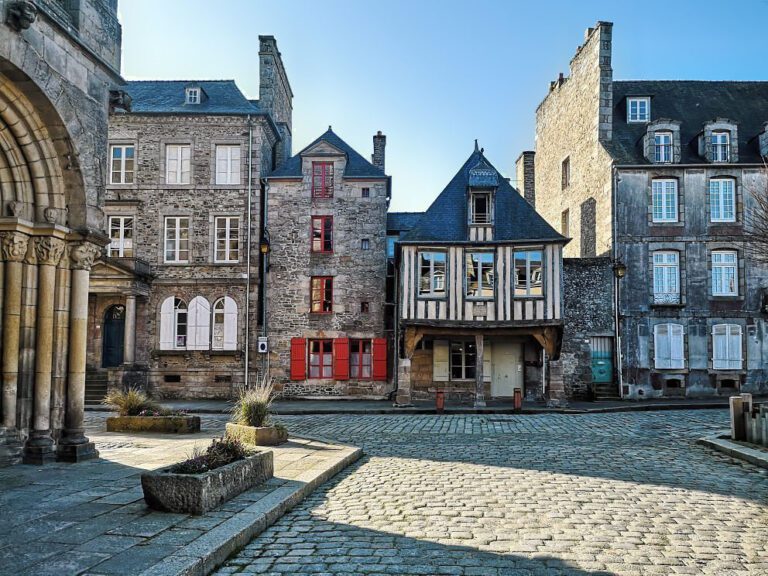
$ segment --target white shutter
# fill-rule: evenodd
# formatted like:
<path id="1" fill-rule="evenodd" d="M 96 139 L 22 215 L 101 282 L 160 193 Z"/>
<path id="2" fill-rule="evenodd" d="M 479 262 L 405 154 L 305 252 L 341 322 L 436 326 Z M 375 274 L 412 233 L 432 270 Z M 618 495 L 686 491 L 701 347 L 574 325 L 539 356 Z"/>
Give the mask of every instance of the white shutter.
<path id="1" fill-rule="evenodd" d="M 670 351 L 669 324 L 659 324 L 654 327 L 654 343 L 655 365 L 657 369 L 671 368 L 670 361 L 671 355 Z"/>
<path id="2" fill-rule="evenodd" d="M 206 350 L 210 348 L 210 322 L 211 312 L 209 302 L 201 296 L 197 296 L 190 302 L 188 310 L 188 318 L 189 326 L 188 331 L 187 350 Z"/>
<path id="3" fill-rule="evenodd" d="M 160 336 L 160 350 L 170 350 L 174 349 L 174 297 L 168 297 L 163 302 L 161 306 L 160 323 L 160 328 L 159 332 Z"/>
<path id="4" fill-rule="evenodd" d="M 223 350 L 237 350 L 237 334 L 238 312 L 236 301 L 229 297 L 224 297 L 224 337 Z"/>
<path id="5" fill-rule="evenodd" d="M 669 329 L 671 368 L 684 368 L 684 343 L 683 326 L 678 324 L 671 324 Z"/>
<path id="6" fill-rule="evenodd" d="M 433 380 L 435 381 L 444 382 L 449 380 L 449 345 L 448 341 L 442 340 L 435 340 L 433 344 Z"/>
<path id="7" fill-rule="evenodd" d="M 484 344 L 483 357 L 483 382 L 491 382 L 492 358 L 492 347 L 491 343 L 486 341 Z"/>
<path id="8" fill-rule="evenodd" d="M 729 360 L 729 369 L 742 369 L 742 348 L 741 327 L 738 325 L 730 325 L 729 328 L 728 342 Z"/>

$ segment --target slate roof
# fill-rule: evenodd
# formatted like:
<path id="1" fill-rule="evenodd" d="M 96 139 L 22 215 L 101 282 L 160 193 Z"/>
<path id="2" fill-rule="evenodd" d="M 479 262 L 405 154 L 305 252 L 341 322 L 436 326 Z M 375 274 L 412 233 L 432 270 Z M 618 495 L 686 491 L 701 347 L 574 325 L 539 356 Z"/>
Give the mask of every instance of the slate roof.
<path id="1" fill-rule="evenodd" d="M 343 140 L 329 127 L 327 131 L 295 155 L 289 159 L 273 172 L 269 174 L 268 178 L 281 178 L 302 177 L 302 154 L 316 145 L 323 141 L 341 150 L 346 155 L 347 159 L 345 170 L 343 177 L 348 178 L 386 178 L 386 174 L 379 168 L 373 165 Z"/>
<path id="2" fill-rule="evenodd" d="M 424 212 L 389 212 L 387 215 L 387 232 L 406 232 L 412 229 L 424 214 Z"/>
<path id="3" fill-rule="evenodd" d="M 166 81 L 151 81 L 129 81 L 123 89 L 132 97 L 132 114 L 190 114 L 213 115 L 255 115 L 264 114 L 255 101 L 248 100 L 242 93 L 233 80 L 198 81 L 194 80 Z M 185 104 L 185 87 L 198 87 L 202 89 L 203 94 L 201 104 Z"/>
<path id="4" fill-rule="evenodd" d="M 681 163 L 702 163 L 703 159 L 698 154 L 698 136 L 703 130 L 704 124 L 719 117 L 735 121 L 738 128 L 739 163 L 761 163 L 757 138 L 768 118 L 768 81 L 613 81 L 614 112 L 613 117 L 613 140 L 605 146 L 618 164 L 650 164 L 643 156 L 642 139 L 648 127 L 643 123 L 626 123 L 626 96 L 649 96 L 651 100 L 651 120 L 666 119 L 680 121 L 681 151 Z"/>
<path id="5" fill-rule="evenodd" d="M 482 151 L 476 149 L 450 182 L 409 232 L 401 236 L 401 242 L 407 243 L 424 242 L 469 242 L 468 232 L 467 195 L 471 169 L 484 162 L 495 173 L 498 185 L 495 195 L 495 218 L 494 241 L 527 241 L 538 240 L 566 243 L 567 239 L 554 230 L 507 181 L 483 155 Z"/>

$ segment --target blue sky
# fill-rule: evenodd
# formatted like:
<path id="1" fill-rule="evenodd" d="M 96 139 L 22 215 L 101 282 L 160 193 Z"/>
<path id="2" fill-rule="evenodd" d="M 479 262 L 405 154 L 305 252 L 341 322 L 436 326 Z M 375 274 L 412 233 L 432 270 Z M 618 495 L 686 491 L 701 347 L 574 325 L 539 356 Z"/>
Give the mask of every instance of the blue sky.
<path id="1" fill-rule="evenodd" d="M 308 0 L 121 0 L 119 9 L 123 30 L 123 75 L 128 79 L 234 79 L 247 97 L 258 97 L 258 34 L 275 35 L 294 91 L 293 146 L 295 153 L 330 126 L 365 157 L 370 157 L 373 133 L 381 129 L 387 136 L 387 172 L 393 176 L 393 210 L 424 210 L 471 153 L 475 137 L 501 173 L 514 177 L 514 161 L 522 150 L 534 147 L 534 110 L 559 72 L 568 72 L 568 62 L 583 39 L 584 30 L 600 19 L 614 22 L 614 78 L 619 79 L 699 79 L 768 80 L 766 50 L 768 0 L 645 0 L 641 2 L 570 0 L 528 2 L 479 0 L 324 0 L 320 2 Z"/>

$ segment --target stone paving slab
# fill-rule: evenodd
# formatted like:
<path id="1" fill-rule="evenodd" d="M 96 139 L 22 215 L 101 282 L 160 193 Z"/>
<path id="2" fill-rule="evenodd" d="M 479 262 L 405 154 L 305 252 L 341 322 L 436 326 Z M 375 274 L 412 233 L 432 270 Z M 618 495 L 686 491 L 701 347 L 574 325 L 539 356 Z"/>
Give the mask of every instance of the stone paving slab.
<path id="1" fill-rule="evenodd" d="M 730 439 L 729 433 L 723 433 L 702 438 L 698 440 L 699 444 L 709 447 L 733 457 L 745 461 L 762 468 L 768 469 L 768 450 L 764 447 L 743 442 L 737 442 Z"/>
<path id="2" fill-rule="evenodd" d="M 78 464 L 56 463 L 42 467 L 23 465 L 0 470 L 0 576 L 53 575 L 60 576 L 86 574 L 94 576 L 147 575 L 178 575 L 201 576 L 208 573 L 301 501 L 317 487 L 360 457 L 360 449 L 335 442 L 292 437 L 288 443 L 273 449 L 275 477 L 264 484 L 246 492 L 202 516 L 163 513 L 150 510 L 144 502 L 140 482 L 140 473 L 167 466 L 188 456 L 196 446 L 202 447 L 223 430 L 225 418 L 207 419 L 207 428 L 200 434 L 173 437 L 157 434 L 104 433 L 104 414 L 87 419 L 88 434 L 102 455 L 98 460 Z"/>

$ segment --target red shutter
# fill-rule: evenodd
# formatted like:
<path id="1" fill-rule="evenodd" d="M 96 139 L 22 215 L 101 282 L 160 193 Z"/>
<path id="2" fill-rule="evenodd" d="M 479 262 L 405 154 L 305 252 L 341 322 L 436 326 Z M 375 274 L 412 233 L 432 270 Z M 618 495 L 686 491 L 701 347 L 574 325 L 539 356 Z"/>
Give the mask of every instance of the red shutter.
<path id="1" fill-rule="evenodd" d="M 306 379 L 306 339 L 302 338 L 291 338 L 291 345 L 290 376 L 291 380 L 302 380 Z"/>
<path id="2" fill-rule="evenodd" d="M 383 338 L 373 338 L 372 355 L 372 362 L 373 366 L 372 371 L 372 378 L 375 380 L 387 380 L 387 340 Z"/>
<path id="3" fill-rule="evenodd" d="M 348 338 L 338 338 L 333 341 L 334 355 L 334 378 L 337 380 L 349 380 L 349 364 L 349 353 L 350 347 Z"/>

